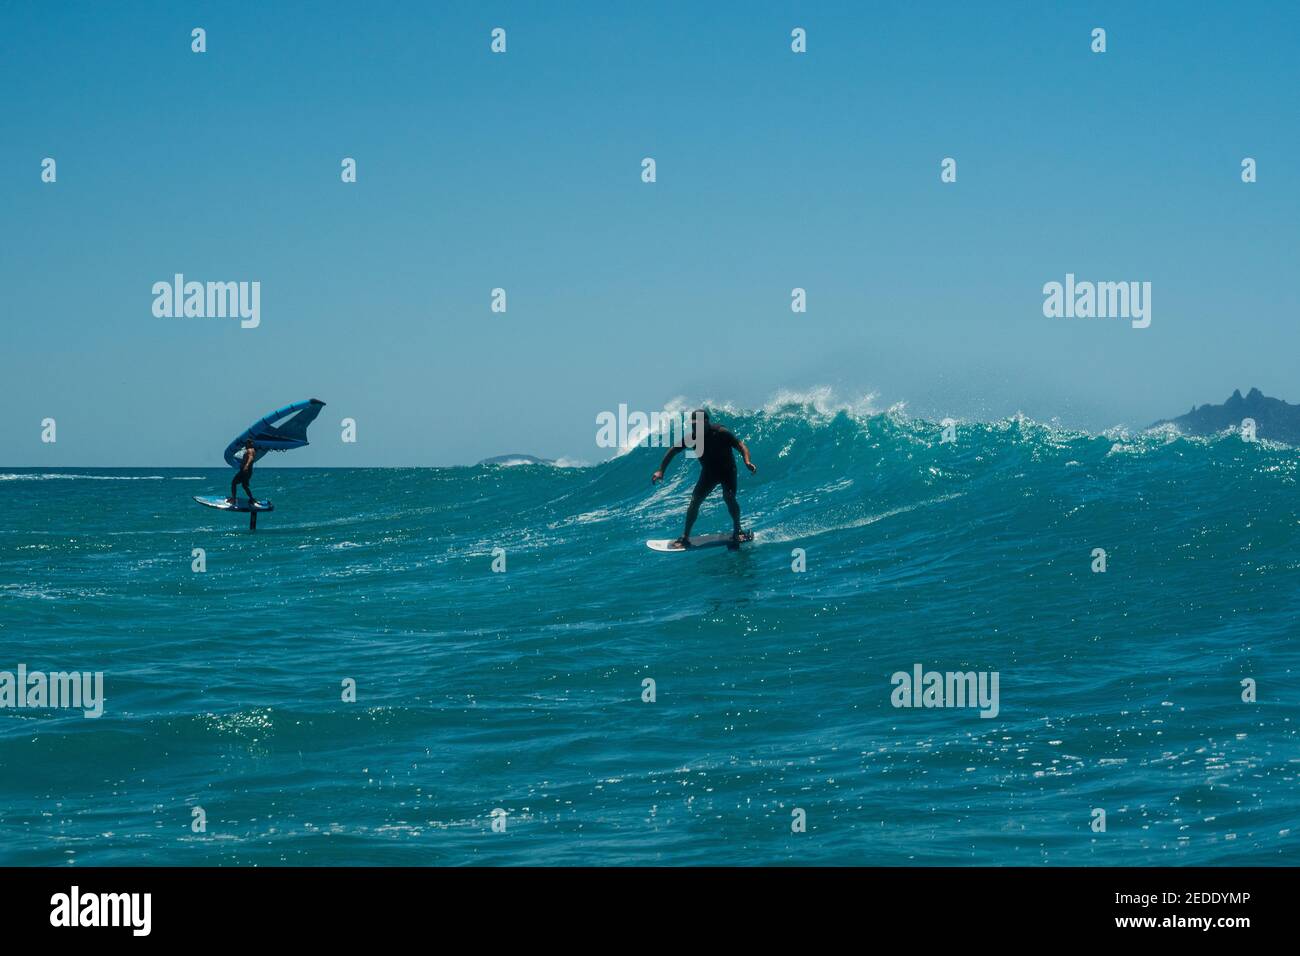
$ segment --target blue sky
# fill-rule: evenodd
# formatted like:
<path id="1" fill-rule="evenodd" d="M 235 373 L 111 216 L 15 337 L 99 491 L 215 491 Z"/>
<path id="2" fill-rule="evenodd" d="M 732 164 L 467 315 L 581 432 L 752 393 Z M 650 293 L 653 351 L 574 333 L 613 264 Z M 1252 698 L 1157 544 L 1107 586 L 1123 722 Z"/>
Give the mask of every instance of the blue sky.
<path id="1" fill-rule="evenodd" d="M 329 403 L 296 465 L 441 465 L 512 451 L 597 460 L 595 414 L 620 404 L 652 411 L 677 396 L 761 406 L 775 391 L 829 385 L 848 400 L 869 392 L 926 417 L 998 418 L 1016 412 L 1086 428 L 1144 424 L 1250 387 L 1300 401 L 1296 275 L 1300 6 L 1162 3 L 129 3 L 9 3 L 0 6 L 0 276 L 5 288 L 0 380 L 3 465 L 220 465 L 225 442 L 269 409 L 313 395 Z M 1153 324 L 1044 318 L 1041 286 L 1065 277 L 1153 283 Z M 155 318 L 151 286 L 179 272 L 198 280 L 261 282 L 261 327 L 244 330 L 233 319 Z M 338 441 L 340 418 L 357 419 L 358 443 Z M 342 157 L 358 160 L 358 183 L 339 182 Z M 790 312 L 790 289 L 808 289 L 808 313 Z M 808 29 L 808 54 L 789 51 L 793 27 Z M 508 53 L 489 52 L 490 30 L 507 29 Z M 192 27 L 207 28 L 208 53 L 190 52 Z M 1108 53 L 1090 52 L 1091 28 L 1107 29 Z M 958 182 L 938 181 L 943 157 L 958 160 Z M 508 313 L 488 310 L 493 287 L 507 289 Z M 40 421 L 57 419 L 58 443 L 41 444 Z M 1258 183 L 1239 181 L 1243 157 L 1258 161 Z M 39 181 L 44 157 L 58 160 L 58 183 Z M 656 158 L 658 182 L 640 182 L 644 156 Z"/>

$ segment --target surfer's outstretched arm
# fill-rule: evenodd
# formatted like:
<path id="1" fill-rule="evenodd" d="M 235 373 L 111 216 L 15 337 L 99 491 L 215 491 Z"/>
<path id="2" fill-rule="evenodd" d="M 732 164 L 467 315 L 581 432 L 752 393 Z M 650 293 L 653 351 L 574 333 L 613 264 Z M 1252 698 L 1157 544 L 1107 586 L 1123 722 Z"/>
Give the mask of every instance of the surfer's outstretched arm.
<path id="1" fill-rule="evenodd" d="M 750 459 L 750 454 L 748 449 L 743 441 L 737 439 L 736 447 L 741 453 L 745 465 L 751 473 L 755 473 L 757 469 Z"/>
<path id="2" fill-rule="evenodd" d="M 652 483 L 656 483 L 663 478 L 665 472 L 675 455 L 682 450 L 682 446 L 671 446 L 668 450 L 664 457 L 658 470 L 652 476 Z"/>

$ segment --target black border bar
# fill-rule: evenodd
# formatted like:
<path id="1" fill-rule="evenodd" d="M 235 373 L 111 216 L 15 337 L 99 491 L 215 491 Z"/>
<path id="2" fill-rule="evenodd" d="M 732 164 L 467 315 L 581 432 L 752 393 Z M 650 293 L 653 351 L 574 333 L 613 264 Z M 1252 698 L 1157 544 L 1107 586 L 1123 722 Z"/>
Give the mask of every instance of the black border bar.
<path id="1" fill-rule="evenodd" d="M 848 932 L 861 941 L 878 940 L 880 932 L 913 934 L 920 948 L 948 939 L 973 945 L 1015 938 L 1017 933 L 1052 933 L 1057 940 L 1134 936 L 1148 940 L 1201 938 L 1228 945 L 1257 929 L 1280 931 L 1291 921 L 1282 913 L 1296 876 L 1292 868 L 659 868 L 0 868 L 0 924 L 8 941 L 29 937 L 119 940 L 211 943 L 256 941 L 273 945 L 372 943 L 378 938 L 400 939 L 405 933 L 454 930 L 485 943 L 517 937 L 535 944 L 558 933 L 611 945 L 644 936 L 650 941 L 667 931 L 689 930 L 693 941 L 709 938 L 732 947 L 743 938 L 808 940 L 808 933 Z M 69 896 L 74 885 L 84 907 L 87 894 L 149 893 L 149 935 L 136 937 L 131 927 L 53 927 L 56 893 Z"/>

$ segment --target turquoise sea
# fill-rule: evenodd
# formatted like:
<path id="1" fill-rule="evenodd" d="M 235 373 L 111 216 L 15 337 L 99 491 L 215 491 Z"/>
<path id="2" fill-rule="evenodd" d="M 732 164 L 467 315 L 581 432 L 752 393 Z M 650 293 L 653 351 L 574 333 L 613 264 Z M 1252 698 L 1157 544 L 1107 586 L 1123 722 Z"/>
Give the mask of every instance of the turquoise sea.
<path id="1" fill-rule="evenodd" d="M 0 864 L 88 865 L 475 864 L 1293 865 L 1299 863 L 1300 453 L 1290 447 L 1159 433 L 1088 435 L 1021 420 L 958 423 L 955 442 L 940 442 L 940 426 L 891 414 L 823 414 L 799 405 L 719 416 L 749 444 L 760 472 L 740 475 L 740 505 L 758 540 L 742 549 L 656 555 L 644 539 L 676 536 L 697 465 L 678 459 L 662 486 L 649 483 L 661 450 L 642 447 L 603 465 L 349 470 L 257 469 L 252 489 L 277 505 L 250 534 L 245 517 L 201 509 L 191 496 L 226 493 L 229 469 L 0 469 L 0 670 L 103 672 L 104 712 L 0 708 Z M 892 674 L 924 670 L 998 674 L 998 708 L 893 706 Z M 726 531 L 727 515 L 715 494 L 696 532 Z"/>

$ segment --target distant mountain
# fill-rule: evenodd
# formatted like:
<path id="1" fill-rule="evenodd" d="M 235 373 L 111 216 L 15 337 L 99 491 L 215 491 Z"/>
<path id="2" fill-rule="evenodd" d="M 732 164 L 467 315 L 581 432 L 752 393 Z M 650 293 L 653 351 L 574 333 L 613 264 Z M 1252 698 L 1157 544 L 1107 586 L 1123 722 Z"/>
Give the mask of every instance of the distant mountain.
<path id="1" fill-rule="evenodd" d="M 1252 388 L 1244 398 L 1238 389 L 1221 405 L 1194 406 L 1188 413 L 1176 418 L 1155 422 L 1151 427 L 1172 424 L 1185 434 L 1205 436 L 1216 434 L 1230 427 L 1239 428 L 1244 418 L 1255 420 L 1257 437 L 1300 446 L 1300 405 L 1293 405 L 1281 400 L 1264 396 L 1257 388 Z"/>
<path id="2" fill-rule="evenodd" d="M 508 454 L 488 458 L 480 461 L 478 465 L 497 465 L 502 466 L 531 464 L 554 465 L 556 461 L 525 454 Z"/>

